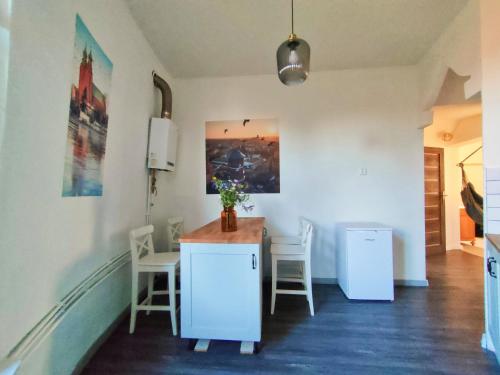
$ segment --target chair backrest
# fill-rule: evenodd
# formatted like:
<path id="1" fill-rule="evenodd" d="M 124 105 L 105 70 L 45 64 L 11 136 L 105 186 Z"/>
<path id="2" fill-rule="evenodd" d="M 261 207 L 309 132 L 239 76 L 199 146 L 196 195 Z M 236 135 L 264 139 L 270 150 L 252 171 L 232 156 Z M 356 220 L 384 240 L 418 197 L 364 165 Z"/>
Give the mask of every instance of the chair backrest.
<path id="1" fill-rule="evenodd" d="M 299 236 L 302 236 L 305 227 L 308 222 L 309 224 L 309 221 L 303 217 L 301 216 L 299 216 Z"/>
<path id="2" fill-rule="evenodd" d="M 179 239 L 184 233 L 184 219 L 181 217 L 171 217 L 167 221 L 168 250 L 173 251 L 177 246 L 178 248 Z"/>
<path id="3" fill-rule="evenodd" d="M 302 219 L 302 225 L 303 225 L 301 237 L 301 244 L 305 249 L 306 260 L 310 261 L 311 257 L 312 241 L 313 236 L 314 228 L 311 222 L 305 219 Z"/>
<path id="4" fill-rule="evenodd" d="M 132 264 L 133 267 L 136 267 L 139 259 L 144 256 L 150 253 L 154 253 L 154 248 L 152 236 L 154 229 L 153 225 L 148 225 L 130 231 L 129 235 L 130 245 Z"/>

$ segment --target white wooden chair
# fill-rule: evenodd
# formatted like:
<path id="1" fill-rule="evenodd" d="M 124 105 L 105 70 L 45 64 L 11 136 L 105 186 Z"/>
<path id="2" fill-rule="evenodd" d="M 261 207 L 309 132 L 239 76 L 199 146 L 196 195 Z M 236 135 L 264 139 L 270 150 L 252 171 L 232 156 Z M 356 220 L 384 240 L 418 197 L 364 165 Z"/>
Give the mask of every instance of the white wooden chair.
<path id="1" fill-rule="evenodd" d="M 179 239 L 184 233 L 184 219 L 181 217 L 171 217 L 167 221 L 168 251 L 180 251 L 180 246 Z"/>
<path id="2" fill-rule="evenodd" d="M 301 243 L 301 239 L 303 231 L 305 226 L 305 222 L 307 222 L 307 220 L 302 217 L 299 217 L 299 231 L 298 235 L 294 236 L 272 236 L 271 239 L 271 243 L 274 244 L 285 244 L 298 245 Z"/>
<path id="3" fill-rule="evenodd" d="M 271 313 L 273 316 L 275 308 L 276 294 L 284 294 L 305 295 L 309 304 L 310 312 L 311 316 L 314 316 L 314 311 L 312 291 L 311 262 L 311 249 L 313 233 L 313 224 L 304 219 L 302 221 L 303 228 L 301 240 L 299 244 L 280 243 L 271 243 L 272 272 L 272 285 L 271 308 Z M 300 262 L 300 273 L 291 277 L 280 277 L 278 274 L 278 261 L 287 261 Z M 299 290 L 281 289 L 277 289 L 277 282 L 284 282 L 301 283 L 304 288 Z"/>
<path id="4" fill-rule="evenodd" d="M 179 266 L 180 253 L 170 252 L 155 253 L 152 237 L 154 228 L 151 224 L 131 231 L 129 235 L 132 261 L 132 283 L 131 306 L 130 331 L 131 335 L 135 329 L 137 311 L 142 310 L 146 310 L 148 315 L 152 311 L 170 311 L 173 335 L 177 335 L 176 306 L 176 284 L 175 282 L 176 270 Z M 148 293 L 146 298 L 138 304 L 139 273 L 148 273 Z M 154 291 L 154 279 L 155 273 L 168 273 L 168 290 Z M 153 305 L 152 300 L 154 295 L 169 295 L 169 305 Z"/>

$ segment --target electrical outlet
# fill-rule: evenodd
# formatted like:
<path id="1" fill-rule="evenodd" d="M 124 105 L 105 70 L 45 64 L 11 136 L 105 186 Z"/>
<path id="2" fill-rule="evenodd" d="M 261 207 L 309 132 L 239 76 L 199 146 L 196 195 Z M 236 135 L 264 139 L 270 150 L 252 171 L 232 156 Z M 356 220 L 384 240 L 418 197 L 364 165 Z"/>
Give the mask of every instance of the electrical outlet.
<path id="1" fill-rule="evenodd" d="M 368 172 L 367 168 L 361 168 L 360 171 L 360 175 L 363 176 L 367 176 Z"/>

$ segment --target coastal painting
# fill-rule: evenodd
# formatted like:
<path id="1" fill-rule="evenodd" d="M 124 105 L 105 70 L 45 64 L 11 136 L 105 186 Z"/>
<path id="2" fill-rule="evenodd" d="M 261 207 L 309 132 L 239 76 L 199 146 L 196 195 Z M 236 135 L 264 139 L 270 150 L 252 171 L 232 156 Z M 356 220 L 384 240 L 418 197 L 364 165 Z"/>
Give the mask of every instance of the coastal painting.
<path id="1" fill-rule="evenodd" d="M 63 185 L 62 197 L 95 196 L 103 196 L 102 168 L 106 150 L 106 142 L 108 127 L 108 117 L 109 97 L 113 64 L 89 31 L 79 15 L 76 15 L 76 29 L 73 54 L 73 68 L 70 95 L 69 117 L 67 127 L 66 149 L 64 166 Z"/>
<path id="2" fill-rule="evenodd" d="M 224 180 L 236 180 L 245 185 L 244 191 L 251 194 L 262 193 L 280 193 L 280 166 L 278 121 L 274 119 L 243 119 L 231 121 L 206 121 L 206 194 L 218 194 L 212 179 L 214 177 Z"/>

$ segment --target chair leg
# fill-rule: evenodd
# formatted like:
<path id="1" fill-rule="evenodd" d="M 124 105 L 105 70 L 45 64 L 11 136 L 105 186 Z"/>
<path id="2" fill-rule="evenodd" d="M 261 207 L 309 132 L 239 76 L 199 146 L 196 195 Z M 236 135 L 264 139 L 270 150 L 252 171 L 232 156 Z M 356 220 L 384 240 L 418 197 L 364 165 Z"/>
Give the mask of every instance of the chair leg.
<path id="1" fill-rule="evenodd" d="M 303 281 L 302 280 L 302 285 L 303 285 L 305 289 L 307 284 L 306 285 L 305 273 L 304 269 L 305 267 L 305 262 L 301 262 L 300 265 L 300 271 Z"/>
<path id="2" fill-rule="evenodd" d="M 131 296 L 131 310 L 130 321 L 129 334 L 133 334 L 135 330 L 136 320 L 137 310 L 138 288 L 138 273 L 133 271 L 132 274 Z"/>
<path id="3" fill-rule="evenodd" d="M 309 304 L 310 312 L 311 316 L 314 316 L 314 308 L 313 301 L 312 288 L 312 284 L 311 269 L 310 264 L 305 264 L 305 277 L 307 296 L 307 300 Z"/>
<path id="4" fill-rule="evenodd" d="M 272 257 L 272 283 L 271 310 L 271 315 L 274 315 L 275 307 L 276 296 L 277 278 L 277 259 L 274 257 Z"/>
<path id="5" fill-rule="evenodd" d="M 150 305 L 154 304 L 152 302 L 153 297 L 154 283 L 154 279 L 155 275 L 152 271 L 151 273 L 148 273 L 148 304 Z M 145 314 L 150 315 L 151 311 L 152 310 L 147 310 Z"/>
<path id="6" fill-rule="evenodd" d="M 170 311 L 172 327 L 173 335 L 176 336 L 177 334 L 176 308 L 176 296 L 175 273 L 175 269 L 171 269 L 168 273 L 168 277 L 169 299 Z"/>

